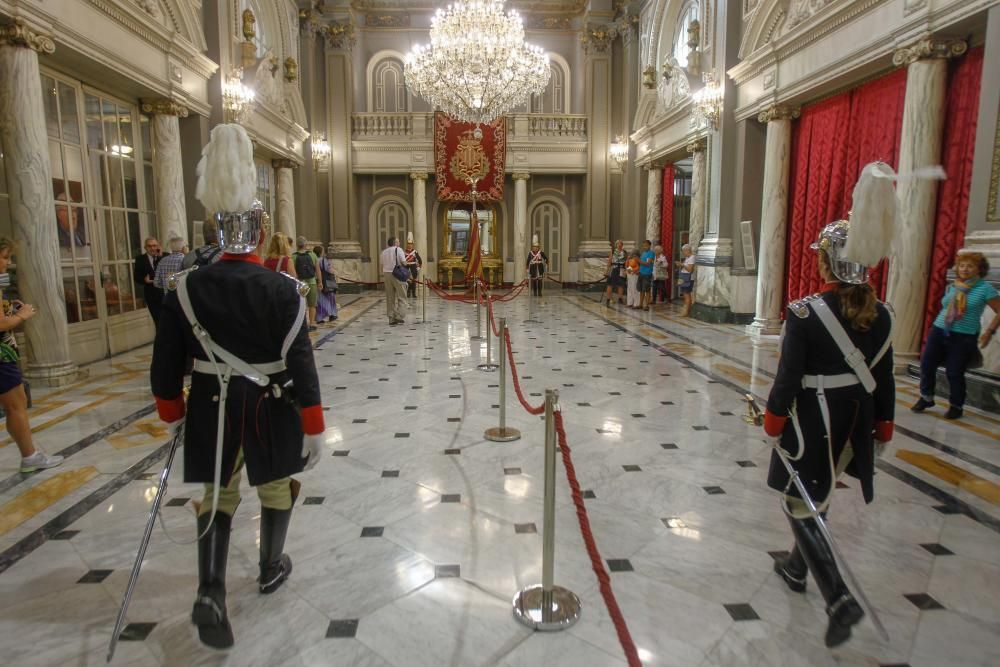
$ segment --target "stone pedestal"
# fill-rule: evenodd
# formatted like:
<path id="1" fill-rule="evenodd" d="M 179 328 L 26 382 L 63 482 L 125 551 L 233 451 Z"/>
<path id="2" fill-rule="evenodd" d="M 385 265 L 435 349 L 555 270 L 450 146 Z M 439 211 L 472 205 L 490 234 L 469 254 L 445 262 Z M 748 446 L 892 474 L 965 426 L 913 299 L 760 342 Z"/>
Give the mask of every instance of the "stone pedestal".
<path id="1" fill-rule="evenodd" d="M 527 195 L 526 184 L 529 174 L 520 172 L 513 174 L 515 190 L 513 256 L 513 274 L 512 279 L 515 284 L 525 279 L 526 274 L 525 263 L 528 253 L 528 246 Z"/>
<path id="2" fill-rule="evenodd" d="M 662 187 L 663 169 L 658 167 L 652 167 L 648 168 L 647 185 L 645 238 L 650 240 L 652 244 L 662 243 L 664 239 L 660 239 L 661 230 L 662 202 Z"/>
<path id="3" fill-rule="evenodd" d="M 611 250 L 611 245 L 608 240 L 600 241 L 587 241 L 580 244 L 577 254 L 579 269 L 579 281 L 585 283 L 590 283 L 600 280 L 606 275 L 608 258 Z"/>
<path id="4" fill-rule="evenodd" d="M 276 231 L 283 233 L 293 240 L 297 238 L 297 230 L 295 212 L 294 169 L 298 166 L 294 161 L 285 159 L 277 159 L 272 161 L 272 166 L 275 170 L 276 192 L 276 208 L 274 212 L 276 219 Z"/>
<path id="5" fill-rule="evenodd" d="M 413 183 L 413 205 L 414 223 L 413 227 L 414 239 L 414 247 L 423 260 L 423 276 L 437 276 L 430 261 L 432 256 L 428 244 L 426 185 L 428 174 L 424 172 L 411 172 L 410 177 Z"/>
<path id="6" fill-rule="evenodd" d="M 25 376 L 38 385 L 53 386 L 67 384 L 76 378 L 78 371 L 71 361 L 66 309 L 62 283 L 59 273 L 60 255 L 55 220 L 48 144 L 37 52 L 53 53 L 56 46 L 50 37 L 35 32 L 19 21 L 0 27 L 0 136 L 5 152 L 5 168 L 14 236 L 17 244 L 17 286 L 22 300 L 37 308 L 37 315 L 25 322 L 24 329 L 30 352 L 25 365 Z"/>
<path id="7" fill-rule="evenodd" d="M 151 115 L 153 151 L 152 157 L 158 233 L 164 248 L 171 238 L 178 237 L 189 240 L 185 198 L 179 119 L 188 115 L 187 108 L 169 99 L 142 100 L 141 108 L 144 113 Z"/>
<path id="8" fill-rule="evenodd" d="M 730 302 L 730 283 L 732 264 L 733 243 L 730 238 L 710 237 L 703 240 L 698 247 L 696 256 L 695 303 L 712 308 L 727 309 L 727 314 L 723 315 L 721 321 L 728 320 L 728 309 Z M 699 319 L 717 320 L 715 317 L 699 317 Z M 700 309 L 704 315 L 704 309 Z"/>
<path id="9" fill-rule="evenodd" d="M 704 234 L 707 193 L 705 139 L 700 139 L 690 143 L 687 147 L 688 152 L 692 154 L 692 175 L 689 238 L 689 243 L 693 249 L 698 247 Z"/>
<path id="10" fill-rule="evenodd" d="M 784 281 L 792 119 L 799 115 L 799 110 L 782 107 L 773 107 L 759 115 L 758 120 L 767 124 L 761 222 L 754 321 L 745 329 L 750 336 L 774 335 L 781 332 L 781 311 Z"/>
<path id="11" fill-rule="evenodd" d="M 896 315 L 893 343 L 896 368 L 900 371 L 919 356 L 927 288 L 927 279 L 933 242 L 935 211 L 938 181 L 924 179 L 904 179 L 897 183 L 899 231 L 889 261 L 887 300 L 894 307 Z M 898 172 L 905 174 L 917 169 L 939 164 L 945 106 L 945 94 L 947 75 L 947 57 L 966 52 L 965 42 L 948 42 L 923 40 L 914 46 L 896 51 L 893 63 L 907 66 L 907 82 L 902 124 Z"/>
<path id="12" fill-rule="evenodd" d="M 377 275 L 373 277 L 364 276 L 364 267 L 362 261 L 362 250 L 359 243 L 352 241 L 331 241 L 334 252 L 332 259 L 335 274 L 338 278 L 343 277 L 349 280 L 375 282 L 382 279 L 380 265 L 376 266 Z"/>

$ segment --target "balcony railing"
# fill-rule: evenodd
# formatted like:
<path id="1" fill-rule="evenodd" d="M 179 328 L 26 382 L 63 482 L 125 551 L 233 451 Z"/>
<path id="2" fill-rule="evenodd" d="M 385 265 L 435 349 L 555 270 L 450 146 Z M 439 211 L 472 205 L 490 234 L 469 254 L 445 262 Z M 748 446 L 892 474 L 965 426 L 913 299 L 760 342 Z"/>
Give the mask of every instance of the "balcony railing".
<path id="1" fill-rule="evenodd" d="M 356 140 L 377 140 L 421 139 L 429 141 L 433 134 L 433 114 L 421 112 L 417 113 L 353 113 L 352 118 L 352 137 Z M 587 141 L 587 119 L 586 115 L 560 114 L 521 114 L 508 114 L 508 141 L 522 141 L 544 139 L 559 141 Z"/>

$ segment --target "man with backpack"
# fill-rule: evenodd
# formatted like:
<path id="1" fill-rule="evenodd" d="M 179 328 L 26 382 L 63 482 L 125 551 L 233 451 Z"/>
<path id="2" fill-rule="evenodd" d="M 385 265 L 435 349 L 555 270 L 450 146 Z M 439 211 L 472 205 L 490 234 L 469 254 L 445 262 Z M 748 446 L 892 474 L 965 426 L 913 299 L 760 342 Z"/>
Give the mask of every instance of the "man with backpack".
<path id="1" fill-rule="evenodd" d="M 308 331 L 316 331 L 316 310 L 319 290 L 322 289 L 322 279 L 319 275 L 317 257 L 307 248 L 307 239 L 303 236 L 298 236 L 296 240 L 296 251 L 293 255 L 294 265 L 298 279 L 309 286 L 309 292 L 306 298 L 308 313 Z"/>
<path id="2" fill-rule="evenodd" d="M 221 258 L 222 250 L 217 242 L 217 232 L 214 226 L 210 223 L 205 225 L 203 230 L 204 244 L 185 255 L 181 265 L 182 269 L 187 269 L 196 265 L 200 267 L 204 267 L 217 261 Z"/>

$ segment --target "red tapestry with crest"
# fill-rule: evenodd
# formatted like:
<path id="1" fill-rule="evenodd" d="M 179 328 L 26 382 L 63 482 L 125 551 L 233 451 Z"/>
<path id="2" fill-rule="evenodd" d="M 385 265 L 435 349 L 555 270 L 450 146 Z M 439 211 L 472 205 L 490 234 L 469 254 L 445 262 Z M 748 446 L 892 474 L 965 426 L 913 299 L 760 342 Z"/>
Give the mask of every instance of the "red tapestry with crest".
<path id="1" fill-rule="evenodd" d="M 500 118 L 489 124 L 466 123 L 454 119 L 442 112 L 435 112 L 434 139 L 435 178 L 438 200 L 472 202 L 470 178 L 477 182 L 477 200 L 481 202 L 496 201 L 503 198 L 504 176 L 506 152 L 506 118 Z"/>

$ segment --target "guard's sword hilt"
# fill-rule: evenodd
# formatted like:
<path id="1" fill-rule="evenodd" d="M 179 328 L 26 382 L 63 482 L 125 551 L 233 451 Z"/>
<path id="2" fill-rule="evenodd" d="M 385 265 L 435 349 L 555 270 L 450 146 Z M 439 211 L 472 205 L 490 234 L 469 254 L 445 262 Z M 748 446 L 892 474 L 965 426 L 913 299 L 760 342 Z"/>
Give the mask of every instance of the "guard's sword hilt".
<path id="1" fill-rule="evenodd" d="M 753 395 L 749 393 L 745 393 L 744 399 L 747 403 L 747 412 L 744 416 L 744 420 L 749 424 L 752 424 L 758 426 L 762 426 L 764 422 L 764 414 L 757 404 Z"/>

